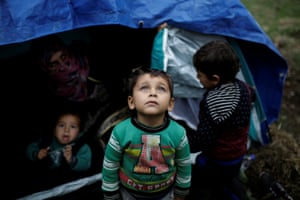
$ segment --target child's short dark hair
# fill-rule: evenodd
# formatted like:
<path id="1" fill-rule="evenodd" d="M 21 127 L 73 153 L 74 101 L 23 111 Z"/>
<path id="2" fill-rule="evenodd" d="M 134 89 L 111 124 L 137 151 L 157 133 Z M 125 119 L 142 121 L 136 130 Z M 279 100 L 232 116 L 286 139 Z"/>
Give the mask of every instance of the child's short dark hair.
<path id="1" fill-rule="evenodd" d="M 171 76 L 164 71 L 161 70 L 144 67 L 141 67 L 133 69 L 128 80 L 128 86 L 127 91 L 128 89 L 128 95 L 132 96 L 133 92 L 133 89 L 137 81 L 140 76 L 145 74 L 149 74 L 154 77 L 161 77 L 167 81 L 170 89 L 171 95 L 172 98 L 173 96 L 173 82 Z"/>
<path id="2" fill-rule="evenodd" d="M 219 40 L 215 40 L 205 44 L 201 48 L 197 50 L 193 57 L 193 64 L 196 70 L 201 72 L 205 74 L 208 78 L 212 78 L 213 75 L 219 75 L 221 83 L 233 80 L 240 69 L 240 63 L 239 58 L 229 43 L 225 41 Z"/>
<path id="3" fill-rule="evenodd" d="M 58 119 L 62 116 L 67 115 L 71 115 L 76 116 L 79 118 L 80 122 L 80 131 L 82 131 L 84 126 L 85 116 L 85 112 L 83 106 L 82 108 L 78 102 L 73 102 L 69 101 L 65 100 L 67 101 L 62 101 L 56 104 L 56 108 L 53 111 L 53 117 L 54 117 L 52 122 L 54 127 L 56 124 Z"/>

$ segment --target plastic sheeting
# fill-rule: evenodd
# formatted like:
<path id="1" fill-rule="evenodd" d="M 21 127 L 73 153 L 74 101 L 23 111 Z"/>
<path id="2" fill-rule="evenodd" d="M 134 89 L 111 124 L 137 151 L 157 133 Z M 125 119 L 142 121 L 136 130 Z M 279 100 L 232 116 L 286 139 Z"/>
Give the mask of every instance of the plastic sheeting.
<path id="1" fill-rule="evenodd" d="M 199 122 L 198 119 L 199 103 L 205 90 L 196 76 L 196 72 L 192 62 L 192 57 L 197 50 L 206 43 L 213 40 L 227 40 L 226 38 L 214 35 L 207 35 L 189 31 L 170 26 L 167 26 L 159 31 L 155 38 L 152 53 L 151 67 L 154 68 L 166 71 L 173 77 L 174 87 L 175 106 L 173 110 L 170 114 L 175 119 L 184 121 L 189 127 L 195 130 Z M 264 110 L 260 98 L 260 94 L 257 92 L 255 105 L 251 113 L 251 123 L 249 134 L 249 138 L 264 145 L 270 142 L 269 137 L 268 126 Z M 249 69 L 244 57 L 235 41 L 231 39 L 229 42 L 235 50 L 241 62 L 241 69 L 237 76 L 240 79 L 255 87 L 252 75 Z"/>

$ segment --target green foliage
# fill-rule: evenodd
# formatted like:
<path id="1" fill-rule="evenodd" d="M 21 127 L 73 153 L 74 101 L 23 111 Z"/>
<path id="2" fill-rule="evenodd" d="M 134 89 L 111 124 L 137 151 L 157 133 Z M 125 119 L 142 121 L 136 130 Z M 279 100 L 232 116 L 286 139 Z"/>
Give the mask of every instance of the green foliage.
<path id="1" fill-rule="evenodd" d="M 241 2 L 247 7 L 250 12 L 261 26 L 266 33 L 272 38 L 277 37 L 280 35 L 289 35 L 295 37 L 300 37 L 300 0 L 275 0 L 277 1 L 269 0 L 242 0 Z"/>

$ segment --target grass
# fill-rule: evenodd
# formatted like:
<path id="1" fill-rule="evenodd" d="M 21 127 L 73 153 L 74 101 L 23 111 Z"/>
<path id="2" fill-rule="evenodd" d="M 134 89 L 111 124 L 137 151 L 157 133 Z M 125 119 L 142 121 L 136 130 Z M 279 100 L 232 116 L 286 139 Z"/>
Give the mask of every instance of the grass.
<path id="1" fill-rule="evenodd" d="M 242 0 L 241 2 L 244 4 L 262 27 L 267 34 L 272 38 L 277 38 L 275 37 L 285 35 L 290 36 L 294 36 L 299 37 L 300 29 L 300 5 L 299 0 L 278 0 L 275 2 L 271 0 Z"/>

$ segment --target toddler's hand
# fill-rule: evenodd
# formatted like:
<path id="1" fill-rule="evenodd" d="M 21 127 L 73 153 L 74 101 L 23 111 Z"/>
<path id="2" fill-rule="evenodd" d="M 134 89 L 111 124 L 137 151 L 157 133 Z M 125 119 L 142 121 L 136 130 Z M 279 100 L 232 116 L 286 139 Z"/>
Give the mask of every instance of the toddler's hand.
<path id="1" fill-rule="evenodd" d="M 50 147 L 46 147 L 48 148 L 44 148 L 40 149 L 37 155 L 38 160 L 42 160 L 43 159 L 48 155 L 48 151 L 50 150 Z"/>
<path id="2" fill-rule="evenodd" d="M 72 159 L 72 145 L 66 145 L 64 149 L 63 150 L 63 154 L 65 158 L 68 163 L 71 163 Z"/>

